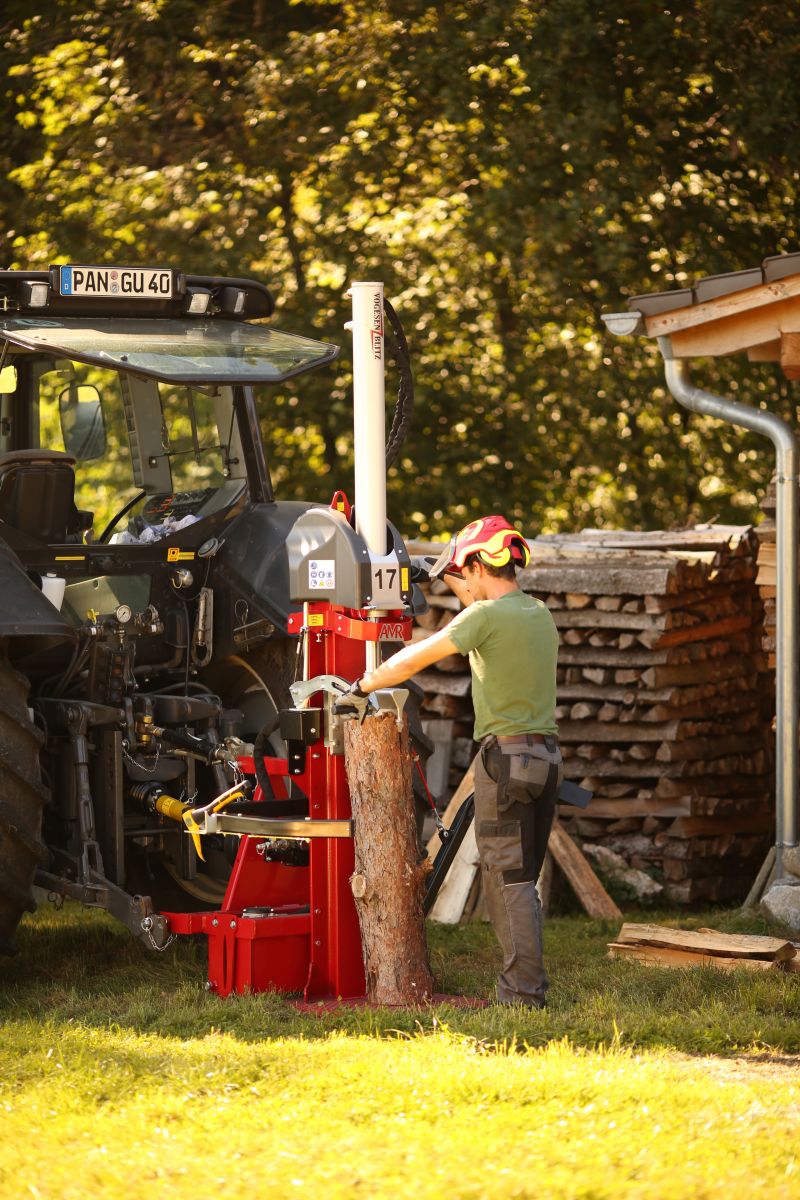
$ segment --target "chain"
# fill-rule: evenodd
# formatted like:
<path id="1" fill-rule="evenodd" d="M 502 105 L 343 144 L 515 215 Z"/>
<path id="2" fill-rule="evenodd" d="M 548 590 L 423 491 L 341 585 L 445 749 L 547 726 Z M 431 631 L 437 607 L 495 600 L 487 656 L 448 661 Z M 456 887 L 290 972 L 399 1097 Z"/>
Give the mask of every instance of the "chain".
<path id="1" fill-rule="evenodd" d="M 419 754 L 412 750 L 412 758 L 418 770 L 434 818 L 435 824 L 441 840 L 444 841 L 450 836 L 450 831 L 445 827 L 429 789 L 427 783 L 426 779 L 421 767 Z"/>
<path id="2" fill-rule="evenodd" d="M 149 916 L 142 918 L 141 927 L 143 932 L 147 934 L 150 943 L 152 948 L 160 953 L 165 951 L 176 939 L 176 935 L 171 933 L 166 941 L 163 945 L 158 945 L 152 933 L 153 925 L 153 919 Z"/>
<path id="3" fill-rule="evenodd" d="M 129 743 L 123 739 L 122 746 L 122 751 L 123 757 L 128 763 L 149 774 L 153 774 L 157 770 L 160 754 L 160 743 L 156 743 L 156 751 L 155 760 L 151 768 L 146 767 L 142 762 L 132 756 L 129 751 Z"/>

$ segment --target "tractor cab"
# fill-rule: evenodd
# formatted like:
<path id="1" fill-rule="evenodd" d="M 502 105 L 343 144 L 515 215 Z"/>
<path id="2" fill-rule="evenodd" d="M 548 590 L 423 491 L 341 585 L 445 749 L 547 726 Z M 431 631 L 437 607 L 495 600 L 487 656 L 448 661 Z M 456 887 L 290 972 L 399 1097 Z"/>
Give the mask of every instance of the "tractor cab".
<path id="1" fill-rule="evenodd" d="M 252 323 L 248 318 L 270 316 L 274 306 L 268 289 L 254 281 L 190 275 L 163 269 L 60 266 L 45 272 L 0 272 L 2 363 L 0 370 L 0 541 L 23 566 L 28 577 L 32 632 L 68 635 L 67 626 L 79 627 L 91 611 L 111 612 L 121 603 L 140 613 L 162 592 L 192 594 L 193 565 L 221 549 L 228 525 L 254 504 L 272 503 L 273 497 L 261 441 L 253 387 L 280 382 L 333 361 L 338 347 Z M 5 613 L 0 602 L 0 633 L 18 631 L 20 612 Z M 274 511 L 282 542 L 285 523 Z"/>

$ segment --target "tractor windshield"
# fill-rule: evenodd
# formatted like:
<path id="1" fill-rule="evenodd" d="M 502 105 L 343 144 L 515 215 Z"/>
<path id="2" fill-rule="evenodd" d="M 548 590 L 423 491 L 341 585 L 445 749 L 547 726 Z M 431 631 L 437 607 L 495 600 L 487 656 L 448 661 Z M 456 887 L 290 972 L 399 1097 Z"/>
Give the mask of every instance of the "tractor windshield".
<path id="1" fill-rule="evenodd" d="M 232 321 L 192 319 L 62 318 L 22 316 L 3 319 L 1 333 L 13 344 L 29 350 L 45 352 L 100 367 L 113 368 L 168 382 L 194 384 L 243 384 L 276 383 L 334 360 L 339 347 L 267 327 Z"/>

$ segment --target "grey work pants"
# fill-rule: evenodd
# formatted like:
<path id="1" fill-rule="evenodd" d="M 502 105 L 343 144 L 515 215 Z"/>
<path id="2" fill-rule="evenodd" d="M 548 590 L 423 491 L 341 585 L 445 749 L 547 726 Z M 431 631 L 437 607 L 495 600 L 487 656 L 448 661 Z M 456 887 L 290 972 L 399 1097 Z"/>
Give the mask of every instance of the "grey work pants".
<path id="1" fill-rule="evenodd" d="M 542 914 L 536 884 L 543 864 L 564 768 L 528 755 L 507 755 L 490 739 L 483 743 L 475 768 L 475 834 L 481 862 L 483 887 L 488 913 L 503 952 L 503 967 L 497 983 L 497 999 L 502 1003 L 520 1003 L 534 1007 L 542 1007 L 549 982 L 543 963 Z"/>

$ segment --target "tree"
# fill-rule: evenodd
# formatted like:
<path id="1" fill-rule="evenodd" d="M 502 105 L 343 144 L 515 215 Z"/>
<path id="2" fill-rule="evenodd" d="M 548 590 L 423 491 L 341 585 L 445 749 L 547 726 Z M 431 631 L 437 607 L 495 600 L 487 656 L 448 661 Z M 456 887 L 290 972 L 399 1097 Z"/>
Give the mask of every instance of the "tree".
<path id="1" fill-rule="evenodd" d="M 282 323 L 340 341 L 349 279 L 382 277 L 405 323 L 416 365 L 417 415 L 402 458 L 389 475 L 391 517 L 409 534 L 438 535 L 485 509 L 505 511 L 532 531 L 593 525 L 674 526 L 699 517 L 750 520 L 772 465 L 758 439 L 685 415 L 667 395 L 653 346 L 610 342 L 598 318 L 637 292 L 682 286 L 697 276 L 755 265 L 765 256 L 798 246 L 798 83 L 793 61 L 800 23 L 791 6 L 711 0 L 665 9 L 637 0 L 613 5 L 587 0 L 452 0 L 381 0 L 365 8 L 344 0 L 295 3 L 102 0 L 90 9 L 75 0 L 26 7 L 13 0 L 3 16 L 4 107 L 9 134 L 0 153 L 0 228 L 6 229 L 6 265 L 42 265 L 54 260 L 178 262 L 187 270 L 251 273 L 275 285 Z M 347 350 L 335 374 L 301 381 L 264 400 L 264 420 L 280 494 L 324 498 L 349 479 L 352 454 Z M 796 417 L 794 391 L 769 368 L 724 361 L 705 370 L 706 385 Z"/>

